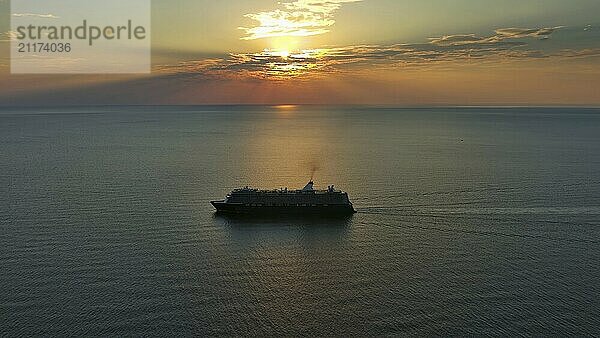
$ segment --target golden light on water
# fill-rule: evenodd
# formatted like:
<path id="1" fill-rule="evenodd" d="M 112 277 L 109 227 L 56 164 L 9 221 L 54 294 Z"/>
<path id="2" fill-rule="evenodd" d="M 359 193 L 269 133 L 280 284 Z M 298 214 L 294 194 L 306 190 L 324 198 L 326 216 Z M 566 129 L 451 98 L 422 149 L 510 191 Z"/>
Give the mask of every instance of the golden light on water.
<path id="1" fill-rule="evenodd" d="M 287 104 L 283 104 L 275 106 L 276 109 L 281 110 L 287 111 L 290 110 L 294 110 L 298 107 L 297 105 Z"/>

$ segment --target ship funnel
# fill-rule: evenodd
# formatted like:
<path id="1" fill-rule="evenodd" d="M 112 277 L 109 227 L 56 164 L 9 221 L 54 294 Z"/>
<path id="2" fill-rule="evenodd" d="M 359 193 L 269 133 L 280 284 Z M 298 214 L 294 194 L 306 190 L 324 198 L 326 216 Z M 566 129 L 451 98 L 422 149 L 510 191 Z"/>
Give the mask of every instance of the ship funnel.
<path id="1" fill-rule="evenodd" d="M 301 190 L 304 191 L 312 191 L 313 189 L 314 182 L 312 180 Z"/>

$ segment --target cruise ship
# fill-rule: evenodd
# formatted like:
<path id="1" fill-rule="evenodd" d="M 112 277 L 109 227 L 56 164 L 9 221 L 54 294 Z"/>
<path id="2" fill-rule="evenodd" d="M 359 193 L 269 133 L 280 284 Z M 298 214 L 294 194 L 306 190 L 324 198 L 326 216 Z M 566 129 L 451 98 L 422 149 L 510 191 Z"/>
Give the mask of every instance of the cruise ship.
<path id="1" fill-rule="evenodd" d="M 314 182 L 311 180 L 303 189 L 295 190 L 288 190 L 287 188 L 274 190 L 260 190 L 247 187 L 234 190 L 228 194 L 224 200 L 214 201 L 210 201 L 218 213 L 247 214 L 297 214 L 308 215 L 312 214 L 325 215 L 340 215 L 351 214 L 356 212 L 353 205 L 350 201 L 347 193 L 340 190 L 336 190 L 333 185 L 328 186 L 326 190 L 318 190 L 314 189 Z"/>

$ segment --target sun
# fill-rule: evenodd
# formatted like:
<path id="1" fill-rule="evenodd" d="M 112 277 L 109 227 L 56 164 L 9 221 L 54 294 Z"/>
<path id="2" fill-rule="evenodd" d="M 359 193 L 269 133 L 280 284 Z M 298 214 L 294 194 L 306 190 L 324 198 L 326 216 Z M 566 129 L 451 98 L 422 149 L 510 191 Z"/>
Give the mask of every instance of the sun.
<path id="1" fill-rule="evenodd" d="M 284 59 L 286 59 L 290 56 L 290 52 L 287 50 L 283 50 L 279 52 L 280 56 Z"/>
<path id="2" fill-rule="evenodd" d="M 280 37 L 276 38 L 272 38 L 269 44 L 270 45 L 270 49 L 275 50 L 281 52 L 282 56 L 287 53 L 286 57 L 289 56 L 292 51 L 300 49 L 300 40 L 296 38 L 286 37 Z"/>
<path id="3" fill-rule="evenodd" d="M 280 57 L 283 59 L 287 59 L 291 54 L 292 53 L 288 50 L 268 50 L 268 49 L 264 51 L 266 52 L 272 56 Z"/>

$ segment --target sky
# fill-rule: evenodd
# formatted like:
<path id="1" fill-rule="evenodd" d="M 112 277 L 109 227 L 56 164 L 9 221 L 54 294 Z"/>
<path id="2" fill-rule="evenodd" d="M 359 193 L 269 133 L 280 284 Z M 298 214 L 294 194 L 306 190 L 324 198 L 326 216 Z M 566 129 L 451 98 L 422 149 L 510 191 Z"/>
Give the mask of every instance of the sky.
<path id="1" fill-rule="evenodd" d="M 0 1 L 0 105 L 175 104 L 361 104 L 406 106 L 439 105 L 573 105 L 600 106 L 600 0 L 433 0 L 423 1 L 401 0 L 210 0 L 152 0 L 152 73 L 142 75 L 10 75 L 10 3 L 6 0 Z M 52 21 L 51 13 L 34 13 L 48 16 L 47 20 Z"/>

